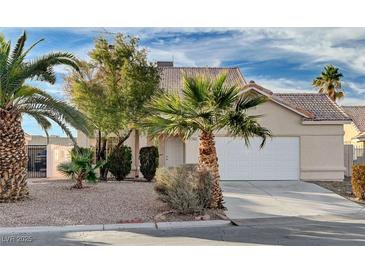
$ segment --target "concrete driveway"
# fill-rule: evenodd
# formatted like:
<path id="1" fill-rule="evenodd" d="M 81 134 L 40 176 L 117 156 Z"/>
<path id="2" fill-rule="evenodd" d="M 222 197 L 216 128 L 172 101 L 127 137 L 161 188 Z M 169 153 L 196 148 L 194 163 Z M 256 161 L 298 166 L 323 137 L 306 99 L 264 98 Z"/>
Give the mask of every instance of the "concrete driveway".
<path id="1" fill-rule="evenodd" d="M 224 194 L 225 204 L 228 210 L 226 214 L 232 219 L 268 218 L 272 217 L 307 216 L 330 215 L 343 215 L 365 213 L 364 207 L 346 199 L 334 193 L 315 184 L 296 181 L 223 181 L 222 184 Z"/>

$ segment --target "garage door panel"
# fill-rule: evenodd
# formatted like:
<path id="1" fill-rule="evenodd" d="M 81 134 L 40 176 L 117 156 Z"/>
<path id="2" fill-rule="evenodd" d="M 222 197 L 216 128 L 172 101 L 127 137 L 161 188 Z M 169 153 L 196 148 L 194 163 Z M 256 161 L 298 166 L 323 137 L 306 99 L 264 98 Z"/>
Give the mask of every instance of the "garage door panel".
<path id="1" fill-rule="evenodd" d="M 243 140 L 226 137 L 217 137 L 216 142 L 222 180 L 297 180 L 299 177 L 299 138 L 295 137 L 274 137 L 266 143 L 263 149 L 260 149 L 261 139 L 257 138 L 253 138 L 249 147 L 246 147 Z"/>

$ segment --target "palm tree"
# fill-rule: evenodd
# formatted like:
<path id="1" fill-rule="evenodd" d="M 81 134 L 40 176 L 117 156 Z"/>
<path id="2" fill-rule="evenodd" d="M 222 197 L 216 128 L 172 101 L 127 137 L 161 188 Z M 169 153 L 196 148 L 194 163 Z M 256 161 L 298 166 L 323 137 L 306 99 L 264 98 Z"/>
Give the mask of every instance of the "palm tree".
<path id="1" fill-rule="evenodd" d="M 90 183 L 95 183 L 97 179 L 96 172 L 97 169 L 105 163 L 101 162 L 93 166 L 92 161 L 93 163 L 93 153 L 91 149 L 83 148 L 78 148 L 71 151 L 71 161 L 59 164 L 57 168 L 63 174 L 68 177 L 70 177 L 76 181 L 72 188 L 80 189 L 84 188 L 83 183 L 84 179 L 85 180 Z"/>
<path id="2" fill-rule="evenodd" d="M 209 168 L 213 177 L 210 208 L 223 208 L 223 197 L 220 185 L 220 178 L 218 160 L 215 144 L 215 138 L 214 134 L 220 130 L 226 129 L 230 136 L 239 137 L 243 138 L 247 146 L 251 137 L 257 136 L 262 138 L 261 148 L 265 143 L 266 139 L 271 136 L 270 131 L 260 125 L 256 119 L 259 116 L 252 116 L 247 113 L 248 109 L 258 106 L 266 101 L 266 97 L 247 93 L 240 95 L 240 89 L 236 86 L 225 86 L 226 74 L 222 74 L 213 80 L 209 80 L 201 76 L 189 78 L 184 76 L 183 97 L 175 93 L 165 93 L 152 100 L 150 108 L 151 112 L 141 125 L 147 129 L 148 134 L 154 137 L 173 136 L 179 136 L 186 140 L 195 133 L 199 132 L 199 165 Z"/>
<path id="3" fill-rule="evenodd" d="M 38 88 L 31 86 L 28 81 L 33 80 L 45 81 L 51 84 L 55 83 L 56 77 L 53 66 L 62 64 L 78 69 L 77 60 L 72 54 L 59 52 L 46 55 L 33 60 L 26 60 L 27 55 L 35 46 L 43 40 L 39 40 L 26 50 L 24 48 L 27 37 L 25 31 L 18 40 L 14 48 L 12 50 L 10 41 L 6 41 L 4 37 L 0 34 L 0 202 L 5 202 L 18 200 L 28 196 L 28 189 L 26 184 L 27 168 L 27 157 L 26 153 L 24 132 L 21 125 L 21 120 L 22 114 L 27 114 L 34 118 L 38 123 L 46 132 L 51 126 L 49 119 L 57 123 L 63 130 L 63 131 L 75 141 L 67 124 L 88 133 L 87 121 L 81 113 L 61 100 L 54 99 L 50 95 Z"/>
<path id="4" fill-rule="evenodd" d="M 323 93 L 328 94 L 328 95 L 334 102 L 338 99 L 339 99 L 343 98 L 345 94 L 344 93 L 341 89 L 341 79 L 343 76 L 343 74 L 339 72 L 339 68 L 337 68 L 332 65 L 327 65 L 321 73 L 317 78 L 313 80 L 313 86 L 319 88 L 319 93 Z"/>

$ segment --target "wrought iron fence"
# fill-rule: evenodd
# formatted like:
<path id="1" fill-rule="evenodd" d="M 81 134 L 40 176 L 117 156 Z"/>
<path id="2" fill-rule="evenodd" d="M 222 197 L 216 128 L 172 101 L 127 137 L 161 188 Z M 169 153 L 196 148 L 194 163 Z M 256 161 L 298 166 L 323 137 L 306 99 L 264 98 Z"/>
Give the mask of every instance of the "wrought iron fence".
<path id="1" fill-rule="evenodd" d="M 47 147 L 44 145 L 28 145 L 27 147 L 28 163 L 28 178 L 42 178 L 46 177 L 47 161 Z"/>

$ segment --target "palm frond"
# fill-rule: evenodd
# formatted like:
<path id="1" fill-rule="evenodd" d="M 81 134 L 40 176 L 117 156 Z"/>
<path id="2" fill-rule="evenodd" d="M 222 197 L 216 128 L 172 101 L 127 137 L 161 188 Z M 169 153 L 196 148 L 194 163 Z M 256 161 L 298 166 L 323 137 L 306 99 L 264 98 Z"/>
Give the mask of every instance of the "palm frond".
<path id="1" fill-rule="evenodd" d="M 252 116 L 245 114 L 247 113 L 234 111 L 227 115 L 226 119 L 227 129 L 230 135 L 243 138 L 247 146 L 250 144 L 250 138 L 255 137 L 261 137 L 262 141 L 260 147 L 264 146 L 267 140 L 267 138 L 271 137 L 271 133 L 269 129 L 261 126 L 257 120 L 258 116 Z"/>
<path id="2" fill-rule="evenodd" d="M 47 141 L 49 136 L 48 131 L 51 127 L 52 125 L 45 116 L 37 112 L 28 111 L 26 114 L 30 115 L 33 119 L 35 119 L 38 124 L 44 131 L 47 137 Z"/>
<path id="3" fill-rule="evenodd" d="M 187 77 L 187 75 L 183 75 L 183 87 L 182 92 L 186 100 L 192 105 L 196 107 L 201 107 L 201 104 L 205 103 L 207 101 L 207 97 L 211 88 L 212 83 L 209 80 L 202 76 L 196 77 L 195 78 L 191 77 Z"/>
<path id="4" fill-rule="evenodd" d="M 22 35 L 19 38 L 17 42 L 15 47 L 12 52 L 11 57 L 12 60 L 16 60 L 22 53 L 24 48 L 25 42 L 27 38 L 26 32 L 24 31 Z"/>
<path id="5" fill-rule="evenodd" d="M 268 99 L 266 96 L 258 95 L 253 95 L 249 93 L 244 93 L 239 99 L 236 104 L 236 108 L 235 106 L 236 111 L 244 111 L 262 104 L 268 101 Z"/>
<path id="6" fill-rule="evenodd" d="M 75 173 L 77 168 L 76 167 L 72 162 L 66 162 L 64 163 L 60 163 L 57 167 L 57 169 L 59 172 L 67 177 L 73 177 Z"/>
<path id="7" fill-rule="evenodd" d="M 72 134 L 67 125 L 68 124 L 75 128 L 80 130 L 89 136 L 92 130 L 89 122 L 87 118 L 80 112 L 73 107 L 61 100 L 54 99 L 42 90 L 30 87 L 25 86 L 20 92 L 18 99 L 14 106 L 18 111 L 22 113 L 26 113 L 32 115 L 43 116 L 49 118 L 58 124 L 71 139 L 74 140 Z"/>
<path id="8" fill-rule="evenodd" d="M 68 53 L 56 52 L 58 53 L 53 53 L 43 56 L 32 61 L 26 64 L 23 69 L 21 74 L 17 77 L 25 79 L 34 79 L 48 82 L 54 85 L 56 78 L 54 72 L 52 68 L 56 65 L 65 65 L 69 66 L 73 68 L 77 71 L 79 71 L 78 63 L 79 61 L 75 58 L 73 54 Z"/>

